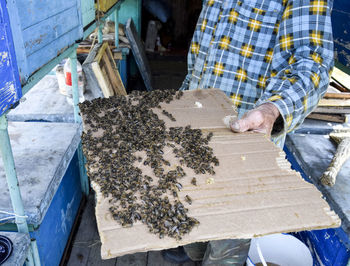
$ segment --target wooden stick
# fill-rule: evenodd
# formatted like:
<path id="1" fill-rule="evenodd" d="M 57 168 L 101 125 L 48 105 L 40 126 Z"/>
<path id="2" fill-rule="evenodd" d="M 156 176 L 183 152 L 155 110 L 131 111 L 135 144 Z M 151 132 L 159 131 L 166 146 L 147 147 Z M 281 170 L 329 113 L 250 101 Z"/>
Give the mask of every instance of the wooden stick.
<path id="1" fill-rule="evenodd" d="M 340 142 L 338 146 L 336 153 L 330 165 L 320 179 L 321 183 L 328 186 L 332 186 L 335 184 L 337 175 L 345 161 L 350 158 L 350 138 L 347 138 Z"/>
<path id="2" fill-rule="evenodd" d="M 327 92 L 324 97 L 326 99 L 350 99 L 350 93 L 329 93 Z"/>

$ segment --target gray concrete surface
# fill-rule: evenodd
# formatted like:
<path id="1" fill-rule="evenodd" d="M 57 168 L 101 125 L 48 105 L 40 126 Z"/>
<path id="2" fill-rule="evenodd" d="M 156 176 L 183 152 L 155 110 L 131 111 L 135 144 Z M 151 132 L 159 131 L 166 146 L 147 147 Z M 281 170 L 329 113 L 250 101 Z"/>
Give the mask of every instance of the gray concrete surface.
<path id="1" fill-rule="evenodd" d="M 44 123 L 22 122 L 9 122 L 9 131 L 16 168 L 22 197 L 29 224 L 37 225 L 40 224 L 63 177 L 80 141 L 80 130 L 79 125 L 75 124 L 61 123 Z M 0 194 L 1 199 L 0 204 L 0 209 L 5 211 L 12 212 L 12 207 L 2 160 L 0 158 L 0 185 L 1 189 Z M 0 214 L 0 218 L 7 217 Z"/>

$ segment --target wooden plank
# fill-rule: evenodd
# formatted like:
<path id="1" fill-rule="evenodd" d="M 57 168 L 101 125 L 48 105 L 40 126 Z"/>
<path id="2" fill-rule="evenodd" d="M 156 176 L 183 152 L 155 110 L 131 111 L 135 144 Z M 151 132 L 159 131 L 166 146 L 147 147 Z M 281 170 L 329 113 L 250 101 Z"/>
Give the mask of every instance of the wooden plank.
<path id="1" fill-rule="evenodd" d="M 89 53 L 91 49 L 87 47 L 78 47 L 77 50 L 77 54 L 88 54 Z"/>
<path id="2" fill-rule="evenodd" d="M 127 20 L 126 29 L 126 34 L 128 39 L 129 39 L 132 50 L 133 53 L 137 64 L 146 87 L 148 91 L 149 91 L 153 90 L 152 83 L 151 69 L 150 68 L 149 63 L 146 56 L 142 42 L 139 37 L 132 19 Z"/>
<path id="3" fill-rule="evenodd" d="M 330 82 L 330 86 L 331 86 L 342 92 L 349 92 L 349 90 L 345 88 L 335 80 L 332 78 Z"/>
<path id="4" fill-rule="evenodd" d="M 350 100 L 334 99 L 321 99 L 318 105 L 319 106 L 323 107 L 327 106 L 342 107 L 350 107 Z"/>
<path id="5" fill-rule="evenodd" d="M 335 80 L 341 85 L 347 89 L 350 90 L 350 76 L 336 67 L 334 67 L 332 74 L 332 78 Z"/>
<path id="6" fill-rule="evenodd" d="M 146 265 L 159 266 L 177 266 L 180 264 L 175 263 L 171 263 L 165 260 L 159 251 L 150 251 L 152 252 L 148 252 L 148 264 Z M 195 266 L 196 264 L 195 262 L 191 261 L 189 262 L 187 262 L 180 265 L 184 266 Z"/>
<path id="7" fill-rule="evenodd" d="M 117 89 L 118 84 L 117 83 L 115 77 L 115 70 L 113 69 L 109 59 L 106 53 L 105 52 L 102 58 L 103 65 L 105 68 L 107 76 L 105 77 L 109 79 L 111 86 L 115 93 L 118 94 Z"/>
<path id="8" fill-rule="evenodd" d="M 115 94 L 123 95 L 127 95 L 124 85 L 122 81 L 117 67 L 113 58 L 113 56 L 111 51 L 108 46 L 104 57 L 104 62 L 106 65 L 109 71 L 109 77 L 114 86 L 113 86 Z"/>
<path id="9" fill-rule="evenodd" d="M 100 62 L 102 58 L 105 53 L 105 52 L 108 47 L 108 42 L 104 42 L 98 52 L 98 53 L 95 58 L 94 61 L 100 63 Z"/>
<path id="10" fill-rule="evenodd" d="M 350 114 L 350 108 L 346 107 L 318 107 L 313 111 L 317 113 L 335 114 Z"/>
<path id="11" fill-rule="evenodd" d="M 68 261 L 67 266 L 72 266 L 87 265 L 90 252 L 90 245 L 93 245 L 96 241 L 99 241 L 99 239 L 95 234 L 97 230 L 96 225 L 96 221 L 94 207 L 94 193 L 90 193 L 85 209 L 82 215 L 80 225 L 74 240 L 69 260 Z"/>
<path id="12" fill-rule="evenodd" d="M 96 78 L 96 76 L 92 68 L 92 64 L 101 44 L 96 44 L 92 49 L 88 55 L 82 66 L 87 82 L 86 83 L 86 89 L 92 92 L 93 98 L 97 98 L 102 97 L 104 96 L 101 88 Z"/>
<path id="13" fill-rule="evenodd" d="M 113 58 L 113 55 L 109 47 L 107 42 L 96 45 L 93 49 L 84 63 L 83 66 L 84 71 L 88 76 L 89 81 L 93 81 L 95 83 L 94 79 L 96 78 L 97 82 L 103 93 L 104 97 L 109 97 L 117 94 L 122 95 L 127 95 L 126 91 Z M 93 76 L 90 70 L 91 69 L 94 75 Z"/>
<path id="14" fill-rule="evenodd" d="M 104 96 L 105 97 L 107 98 L 114 95 L 114 93 L 110 88 L 107 83 L 101 69 L 99 64 L 97 62 L 93 62 L 91 65 L 93 71 L 100 86 Z"/>
<path id="15" fill-rule="evenodd" d="M 311 113 L 307 118 L 318 120 L 333 122 L 342 123 L 346 122 L 346 117 L 343 115 L 335 114 L 331 115 L 329 114 Z"/>
<path id="16" fill-rule="evenodd" d="M 103 75 L 103 77 L 108 87 L 108 88 L 112 94 L 113 95 L 115 95 L 112 84 L 111 83 L 110 79 L 108 75 L 106 65 L 104 64 L 100 64 L 100 68 Z"/>
<path id="17" fill-rule="evenodd" d="M 350 93 L 332 93 L 328 92 L 324 95 L 324 99 L 350 99 Z"/>
<path id="18" fill-rule="evenodd" d="M 116 266 L 126 266 L 124 265 L 133 266 L 146 266 L 147 264 L 148 257 L 148 253 L 144 252 L 140 252 L 138 253 L 133 254 L 129 255 L 126 255 L 118 258 L 117 261 Z M 149 264 L 147 265 L 151 265 L 153 264 Z"/>
<path id="19" fill-rule="evenodd" d="M 104 12 L 108 11 L 114 4 L 118 2 L 118 0 L 100 0 L 98 1 L 99 5 L 97 7 L 98 10 Z"/>

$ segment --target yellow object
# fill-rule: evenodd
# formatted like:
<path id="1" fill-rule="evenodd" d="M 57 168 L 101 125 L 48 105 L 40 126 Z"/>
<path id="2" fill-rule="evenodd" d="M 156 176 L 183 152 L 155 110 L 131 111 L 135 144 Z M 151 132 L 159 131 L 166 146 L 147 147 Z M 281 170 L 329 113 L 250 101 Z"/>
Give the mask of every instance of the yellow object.
<path id="1" fill-rule="evenodd" d="M 96 4 L 96 9 L 99 11 L 105 12 L 109 10 L 114 4 L 118 2 L 118 0 L 98 0 Z"/>

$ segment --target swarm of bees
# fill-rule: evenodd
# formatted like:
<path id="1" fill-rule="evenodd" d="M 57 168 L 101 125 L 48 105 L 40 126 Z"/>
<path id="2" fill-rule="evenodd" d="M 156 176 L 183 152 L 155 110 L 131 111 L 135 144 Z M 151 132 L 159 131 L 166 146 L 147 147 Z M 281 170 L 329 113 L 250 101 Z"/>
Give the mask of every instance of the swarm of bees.
<path id="1" fill-rule="evenodd" d="M 173 100 L 182 98 L 183 92 L 167 90 L 161 91 L 157 90 L 149 92 L 134 91 L 128 96 L 115 96 L 103 99 L 99 98 L 92 101 L 86 101 L 79 105 L 84 121 L 84 132 L 82 138 L 88 176 L 99 185 L 101 191 L 105 197 L 110 197 L 110 210 L 112 217 L 124 227 L 129 227 L 139 221 L 148 226 L 150 232 L 156 234 L 161 238 L 168 236 L 180 240 L 184 234 L 189 233 L 193 227 L 199 224 L 198 220 L 188 216 L 188 210 L 181 201 L 178 193 L 182 188 L 181 179 L 187 176 L 183 167 L 192 168 L 196 174 L 215 174 L 214 167 L 219 165 L 219 161 L 213 154 L 213 149 L 207 145 L 214 134 L 203 135 L 202 131 L 198 129 L 193 129 L 189 126 L 167 128 L 165 124 L 152 109 L 161 107 L 161 103 L 169 103 Z M 178 161 L 178 165 L 173 165 L 163 157 L 165 148 L 171 149 Z M 144 174 L 139 166 L 152 168 L 154 177 Z M 172 121 L 175 121 L 174 115 L 162 109 L 162 114 Z M 183 198 L 188 204 L 192 204 L 191 196 L 187 195 Z M 189 177 L 192 185 L 197 186 L 197 178 Z M 136 155 L 141 153 L 146 156 Z"/>

